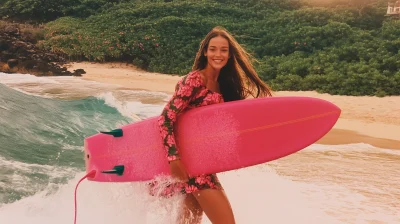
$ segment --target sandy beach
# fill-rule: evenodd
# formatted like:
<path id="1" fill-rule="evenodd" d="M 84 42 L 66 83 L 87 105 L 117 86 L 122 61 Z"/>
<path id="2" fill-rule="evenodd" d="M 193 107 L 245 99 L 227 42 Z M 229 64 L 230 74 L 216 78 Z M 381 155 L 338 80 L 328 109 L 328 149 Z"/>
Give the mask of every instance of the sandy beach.
<path id="1" fill-rule="evenodd" d="M 327 100 L 339 106 L 342 110 L 340 118 L 332 130 L 317 143 L 331 145 L 357 143 L 366 143 L 377 147 L 389 149 L 400 149 L 400 96 L 391 96 L 382 98 L 366 96 L 341 96 L 326 94 L 321 94 L 314 91 L 299 92 L 279 91 L 274 93 L 275 96 L 306 96 L 319 98 Z M 180 78 L 178 75 L 168 75 L 143 71 L 133 66 L 122 63 L 104 63 L 106 64 L 84 62 L 82 63 L 73 63 L 69 65 L 69 71 L 81 68 L 87 72 L 82 77 L 82 79 L 105 83 L 115 84 L 127 89 L 138 89 L 168 93 L 172 93 L 176 83 Z"/>

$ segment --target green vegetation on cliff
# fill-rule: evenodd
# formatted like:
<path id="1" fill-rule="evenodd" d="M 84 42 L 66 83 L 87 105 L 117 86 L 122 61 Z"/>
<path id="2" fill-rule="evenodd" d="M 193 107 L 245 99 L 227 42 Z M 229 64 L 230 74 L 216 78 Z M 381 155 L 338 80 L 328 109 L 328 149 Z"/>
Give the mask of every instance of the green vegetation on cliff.
<path id="1" fill-rule="evenodd" d="M 400 95 L 400 21 L 385 17 L 387 1 L 347 1 L 333 0 L 323 7 L 315 7 L 313 1 L 275 0 L 185 0 L 153 1 L 125 0 L 61 0 L 0 0 L 4 2 L 0 8 L 0 13 L 3 17 L 16 18 L 18 10 L 13 10 L 11 14 L 9 8 L 19 3 L 20 19 L 43 21 L 51 21 L 45 24 L 45 39 L 38 42 L 39 47 L 79 60 L 103 61 L 118 60 L 128 61 L 146 70 L 170 74 L 186 74 L 190 69 L 200 41 L 212 27 L 219 25 L 228 29 L 257 59 L 256 67 L 261 77 L 272 85 L 275 90 L 314 90 L 334 94 L 357 95 Z M 43 3 L 42 14 L 33 4 L 38 2 Z M 30 2 L 29 7 L 22 10 L 20 4 Z"/>

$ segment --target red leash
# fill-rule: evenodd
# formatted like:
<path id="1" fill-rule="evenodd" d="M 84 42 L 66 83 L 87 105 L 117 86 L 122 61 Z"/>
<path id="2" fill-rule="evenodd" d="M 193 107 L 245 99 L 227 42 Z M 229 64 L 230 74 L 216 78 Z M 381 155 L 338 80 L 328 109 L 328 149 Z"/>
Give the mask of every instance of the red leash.
<path id="1" fill-rule="evenodd" d="M 77 212 L 77 189 L 80 183 L 85 179 L 89 177 L 93 179 L 96 174 L 96 171 L 94 170 L 92 170 L 79 180 L 75 188 L 74 199 L 75 207 L 74 224 L 76 224 Z"/>

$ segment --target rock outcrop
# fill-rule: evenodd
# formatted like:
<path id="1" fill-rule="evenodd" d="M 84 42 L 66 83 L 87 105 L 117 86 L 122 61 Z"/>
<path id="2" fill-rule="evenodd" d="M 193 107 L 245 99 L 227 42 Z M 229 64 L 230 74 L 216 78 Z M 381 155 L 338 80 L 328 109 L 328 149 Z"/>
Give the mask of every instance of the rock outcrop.
<path id="1" fill-rule="evenodd" d="M 0 25 L 0 72 L 9 73 L 20 73 L 24 74 L 28 73 L 33 75 L 42 76 L 80 76 L 86 72 L 82 69 L 78 69 L 73 72 L 68 71 L 66 67 L 63 67 L 67 61 L 61 56 L 50 52 L 46 52 L 38 48 L 35 44 L 36 40 L 29 35 L 21 34 L 19 27 L 15 24 Z"/>

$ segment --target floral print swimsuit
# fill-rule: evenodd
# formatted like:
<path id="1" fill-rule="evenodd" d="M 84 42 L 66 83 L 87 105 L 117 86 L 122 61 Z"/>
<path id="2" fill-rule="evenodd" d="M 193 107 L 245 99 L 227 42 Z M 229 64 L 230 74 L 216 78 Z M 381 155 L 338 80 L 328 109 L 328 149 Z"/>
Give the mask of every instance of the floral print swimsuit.
<path id="1" fill-rule="evenodd" d="M 192 71 L 178 82 L 176 86 L 174 95 L 169 101 L 164 108 L 161 115 L 158 120 L 161 135 L 165 148 L 167 159 L 170 162 L 179 159 L 179 150 L 175 144 L 174 125 L 178 116 L 186 110 L 198 107 L 224 102 L 223 98 L 221 94 L 207 89 L 203 82 L 199 71 Z M 185 194 L 196 192 L 196 191 L 206 189 L 223 189 L 215 173 L 207 175 L 202 175 L 194 177 L 190 177 L 187 182 L 167 185 L 162 191 L 161 196 L 165 196 L 168 197 L 173 195 L 178 192 Z M 150 183 L 151 189 L 157 186 L 156 182 Z"/>

